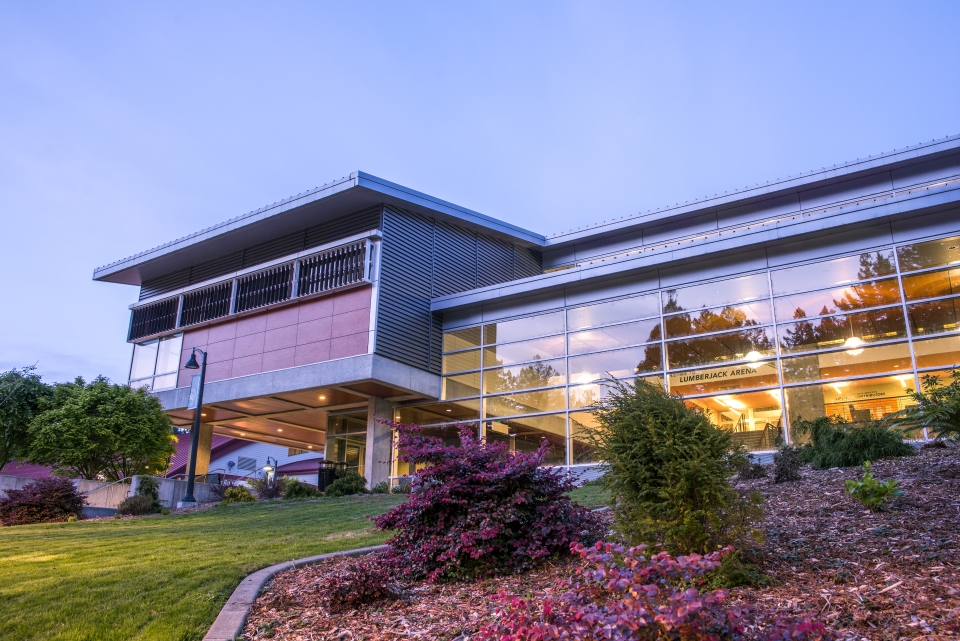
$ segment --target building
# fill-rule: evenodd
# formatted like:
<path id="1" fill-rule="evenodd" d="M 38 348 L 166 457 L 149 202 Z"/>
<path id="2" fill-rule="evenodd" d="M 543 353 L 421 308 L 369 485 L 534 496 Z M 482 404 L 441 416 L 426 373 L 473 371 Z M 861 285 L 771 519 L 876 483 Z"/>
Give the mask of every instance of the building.
<path id="1" fill-rule="evenodd" d="M 769 450 L 797 418 L 836 414 L 855 422 L 880 418 L 901 408 L 920 375 L 960 364 L 960 135 L 550 236 L 541 235 L 360 172 L 96 270 L 95 280 L 140 286 L 127 338 L 134 346 L 129 384 L 150 386 L 177 425 L 188 426 L 194 413 L 186 409 L 191 374 L 182 367 L 195 346 L 210 354 L 202 430 L 208 445 L 212 434 L 319 451 L 360 471 L 372 484 L 407 472 L 393 457 L 391 432 L 375 416 L 419 423 L 444 436 L 458 420 L 521 451 L 534 448 L 545 438 L 553 444 L 550 464 L 573 466 L 596 463 L 584 435 L 593 426 L 587 407 L 605 395 L 604 377 L 650 377 L 682 395 L 754 451 Z"/>
<path id="2" fill-rule="evenodd" d="M 318 480 L 319 463 L 323 460 L 322 452 L 299 448 L 287 447 L 211 434 L 211 442 L 208 448 L 203 448 L 203 454 L 209 453 L 209 461 L 198 460 L 198 464 L 204 466 L 207 474 L 218 474 L 222 478 L 232 481 L 242 481 L 264 475 L 268 465 L 275 466 L 277 474 L 316 485 Z M 169 468 L 165 476 L 172 478 L 183 478 L 186 473 L 190 443 L 189 437 L 182 437 L 178 440 L 176 453 L 171 457 Z"/>

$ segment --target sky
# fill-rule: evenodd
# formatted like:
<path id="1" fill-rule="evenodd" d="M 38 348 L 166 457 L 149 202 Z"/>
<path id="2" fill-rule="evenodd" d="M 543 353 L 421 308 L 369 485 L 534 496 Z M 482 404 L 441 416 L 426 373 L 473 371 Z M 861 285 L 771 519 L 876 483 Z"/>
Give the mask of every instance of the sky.
<path id="1" fill-rule="evenodd" d="M 553 233 L 960 133 L 960 2 L 642 2 L 531 0 L 524 2 L 313 2 L 4 2 L 0 8 L 0 370 L 34 364 L 48 383 L 102 375 L 125 383 L 132 351 L 124 338 L 137 287 L 91 281 L 92 269 L 360 170 L 541 233 Z"/>

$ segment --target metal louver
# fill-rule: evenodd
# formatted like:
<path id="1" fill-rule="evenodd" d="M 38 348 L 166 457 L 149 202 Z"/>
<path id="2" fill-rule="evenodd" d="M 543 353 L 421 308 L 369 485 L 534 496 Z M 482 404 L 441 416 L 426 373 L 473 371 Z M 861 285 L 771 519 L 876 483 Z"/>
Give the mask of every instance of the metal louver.
<path id="1" fill-rule="evenodd" d="M 128 340 L 133 340 L 175 329 L 177 325 L 177 314 L 179 302 L 179 298 L 172 298 L 133 309 Z"/>
<path id="2" fill-rule="evenodd" d="M 232 289 L 232 285 L 230 281 L 192 292 L 183 295 L 183 306 L 181 314 L 180 327 L 186 326 L 229 315 Z"/>
<path id="3" fill-rule="evenodd" d="M 303 296 L 333 289 L 358 282 L 365 279 L 366 241 L 360 241 L 326 251 L 300 261 L 298 285 L 298 295 Z"/>

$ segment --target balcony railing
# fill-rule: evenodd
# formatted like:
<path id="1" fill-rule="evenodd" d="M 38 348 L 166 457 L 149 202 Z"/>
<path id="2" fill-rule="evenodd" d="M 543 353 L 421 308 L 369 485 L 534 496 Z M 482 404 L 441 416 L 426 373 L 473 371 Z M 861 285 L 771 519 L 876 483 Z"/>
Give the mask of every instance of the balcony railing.
<path id="1" fill-rule="evenodd" d="M 331 291 L 363 282 L 369 282 L 372 256 L 372 242 L 366 238 L 321 251 L 307 256 L 286 261 L 227 280 L 184 292 L 179 295 L 133 308 L 128 341 L 134 341 L 297 298 Z"/>

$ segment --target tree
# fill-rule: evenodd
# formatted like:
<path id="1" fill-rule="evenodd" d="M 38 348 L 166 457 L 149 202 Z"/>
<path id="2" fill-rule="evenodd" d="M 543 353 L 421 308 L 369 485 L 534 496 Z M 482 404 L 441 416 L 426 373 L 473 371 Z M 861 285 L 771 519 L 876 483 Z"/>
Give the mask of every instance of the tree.
<path id="1" fill-rule="evenodd" d="M 908 431 L 919 429 L 926 429 L 938 439 L 951 436 L 960 436 L 960 369 L 954 368 L 951 373 L 952 382 L 942 384 L 938 376 L 926 375 L 921 378 L 922 391 L 908 390 L 909 396 L 917 404 L 899 411 L 886 419 L 892 427 Z"/>
<path id="2" fill-rule="evenodd" d="M 45 410 L 35 418 L 30 430 L 33 441 L 31 458 L 33 462 L 52 466 L 55 472 L 90 479 L 102 475 L 109 480 L 117 480 L 141 473 L 155 473 L 165 468 L 167 458 L 174 453 L 174 438 L 169 421 L 158 400 L 143 390 L 112 384 L 105 377 L 98 377 L 88 384 L 79 376 L 73 383 L 56 384 L 51 398 L 44 405 Z"/>
<path id="3" fill-rule="evenodd" d="M 21 369 L 12 369 L 0 376 L 0 472 L 9 461 L 27 458 L 30 442 L 29 427 L 36 414 L 40 401 L 50 395 L 50 387 L 41 382 L 40 376 L 34 373 L 34 367 L 25 367 Z"/>

